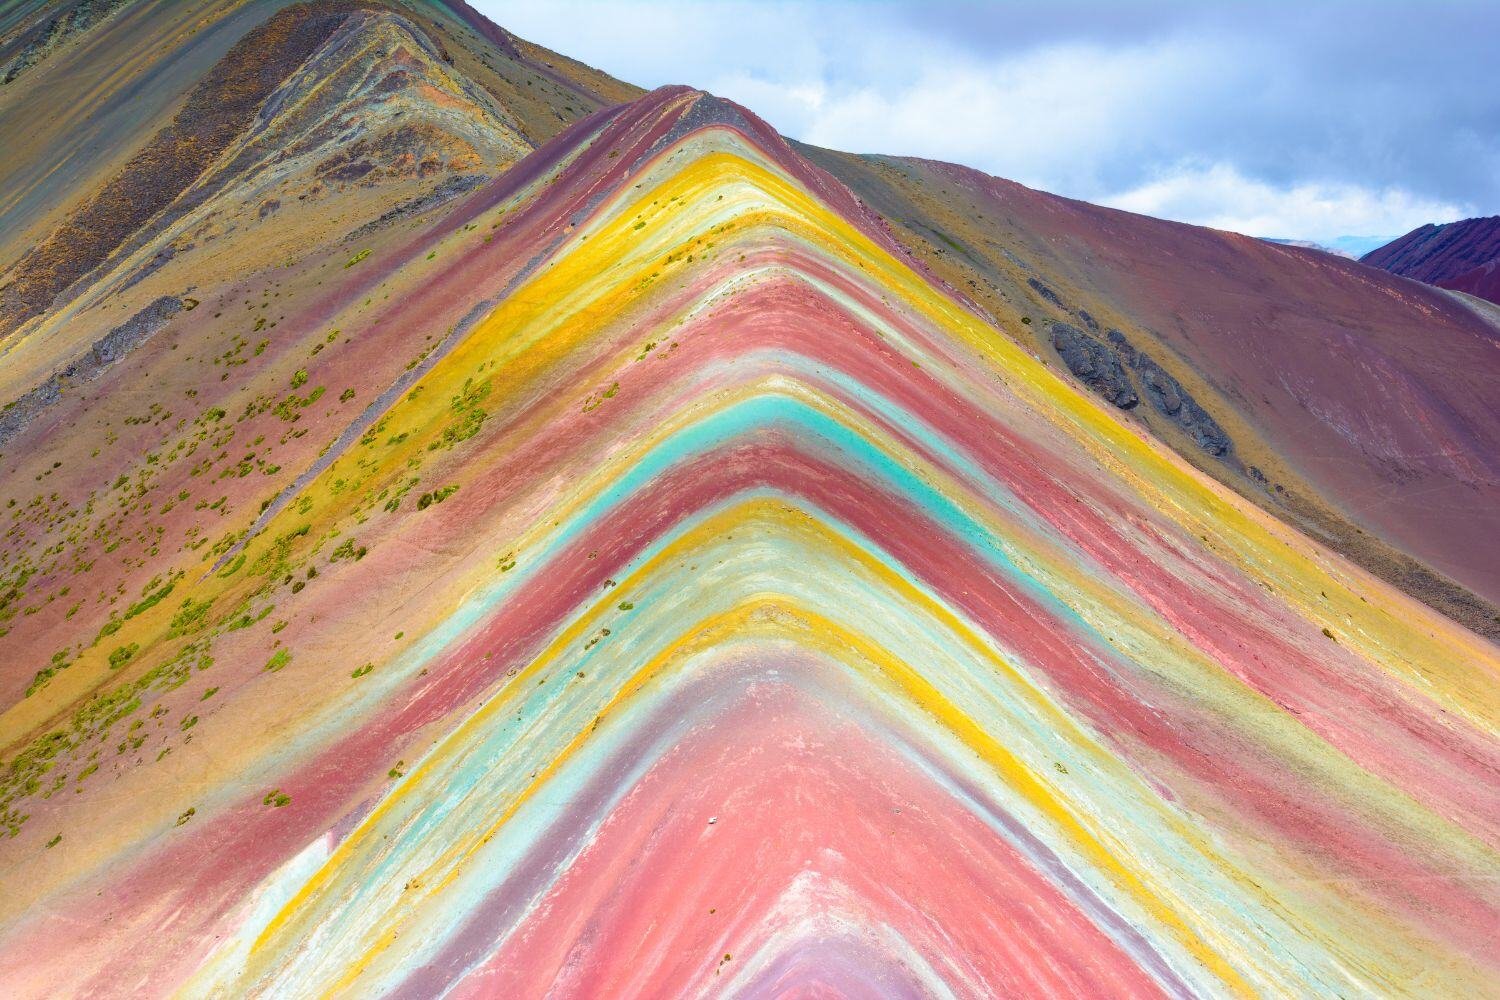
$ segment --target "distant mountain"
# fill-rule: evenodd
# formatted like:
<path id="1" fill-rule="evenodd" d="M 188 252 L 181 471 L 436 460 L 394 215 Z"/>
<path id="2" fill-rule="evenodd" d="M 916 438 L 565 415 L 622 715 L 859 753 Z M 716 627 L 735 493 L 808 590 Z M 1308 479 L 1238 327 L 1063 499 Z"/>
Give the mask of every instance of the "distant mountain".
<path id="1" fill-rule="evenodd" d="M 1362 262 L 1407 277 L 1441 287 L 1465 292 L 1500 304 L 1500 216 L 1489 216 L 1445 224 L 1426 224 L 1360 258 Z"/>
<path id="2" fill-rule="evenodd" d="M 1337 256 L 1353 259 L 1356 255 L 1348 251 L 1312 241 L 1286 238 L 1262 237 L 1265 241 L 1273 244 L 1311 249 Z"/>

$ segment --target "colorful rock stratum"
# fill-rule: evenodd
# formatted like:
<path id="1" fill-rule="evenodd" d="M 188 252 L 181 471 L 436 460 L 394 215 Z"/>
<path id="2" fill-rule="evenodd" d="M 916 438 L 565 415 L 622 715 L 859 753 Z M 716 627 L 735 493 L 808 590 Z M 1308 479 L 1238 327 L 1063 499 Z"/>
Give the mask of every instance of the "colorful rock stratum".
<path id="1" fill-rule="evenodd" d="M 1495 598 L 1500 327 L 1468 300 L 1332 257 L 1081 206 L 941 165 L 794 148 L 747 110 L 686 87 L 642 92 L 505 34 L 459 3 L 4 3 L 0 315 L 0 510 L 0 993 L 7 997 L 1495 996 L 1500 978 L 1500 703 Z"/>

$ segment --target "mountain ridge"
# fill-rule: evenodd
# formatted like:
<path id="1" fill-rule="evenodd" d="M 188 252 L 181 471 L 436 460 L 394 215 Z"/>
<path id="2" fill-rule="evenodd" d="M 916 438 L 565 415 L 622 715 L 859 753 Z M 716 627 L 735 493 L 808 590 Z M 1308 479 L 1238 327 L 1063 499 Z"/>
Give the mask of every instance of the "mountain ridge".
<path id="1" fill-rule="evenodd" d="M 1362 262 L 1415 280 L 1466 293 L 1500 304 L 1500 216 L 1488 216 L 1441 224 L 1426 224 L 1362 257 Z"/>

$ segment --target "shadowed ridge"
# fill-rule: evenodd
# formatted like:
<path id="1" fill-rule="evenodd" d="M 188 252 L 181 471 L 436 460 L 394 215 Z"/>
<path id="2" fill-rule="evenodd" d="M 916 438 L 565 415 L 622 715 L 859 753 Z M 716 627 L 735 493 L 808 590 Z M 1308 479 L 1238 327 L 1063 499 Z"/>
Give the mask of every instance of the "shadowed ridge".
<path id="1" fill-rule="evenodd" d="M 94 23 L 8 87 L 0 88 L 0 129 L 16 142 L 0 166 L 4 195 L 0 199 L 0 267 L 10 268 L 52 232 L 67 226 L 75 212 L 124 169 L 147 135 L 167 129 L 178 106 L 194 93 L 213 98 L 202 83 L 238 41 L 293 4 L 285 0 L 259 0 L 250 6 L 235 0 L 207 0 L 193 7 L 158 0 L 142 0 Z M 535 146 L 592 111 L 638 96 L 642 91 L 517 39 L 502 51 L 482 31 L 489 22 L 432 0 L 413 3 L 371 0 L 362 7 L 408 20 L 453 74 L 482 89 L 510 126 Z M 66 5 L 53 1 L 31 12 L 43 20 Z M 340 3 L 315 4 L 323 12 L 337 12 Z"/>
<path id="2" fill-rule="evenodd" d="M 1424 225 L 1361 258 L 1361 262 L 1408 278 L 1463 292 L 1500 304 L 1500 216 L 1469 219 L 1441 225 Z"/>
<path id="3" fill-rule="evenodd" d="M 1441 286 L 1475 268 L 1500 256 L 1500 215 L 1438 225 L 1427 224 L 1363 256 L 1360 262 L 1420 281 Z"/>
<path id="4" fill-rule="evenodd" d="M 349 0 L 286 7 L 243 38 L 194 90 L 171 124 L 151 140 L 102 190 L 70 214 L 71 218 L 0 278 L 0 336 L 8 335 L 29 319 L 43 313 L 64 290 L 105 261 L 126 239 L 174 201 L 250 125 L 263 102 L 315 49 L 330 37 L 346 14 L 362 6 Z"/>

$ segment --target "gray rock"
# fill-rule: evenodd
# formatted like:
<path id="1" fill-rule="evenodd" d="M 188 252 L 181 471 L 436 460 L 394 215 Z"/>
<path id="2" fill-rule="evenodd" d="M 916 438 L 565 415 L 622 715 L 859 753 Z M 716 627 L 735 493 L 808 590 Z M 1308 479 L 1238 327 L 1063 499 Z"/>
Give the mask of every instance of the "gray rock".
<path id="1" fill-rule="evenodd" d="M 1044 300 L 1060 308 L 1066 308 L 1058 295 L 1055 291 L 1035 277 L 1027 278 L 1027 284 Z"/>
<path id="2" fill-rule="evenodd" d="M 1146 353 L 1136 350 L 1121 331 L 1112 329 L 1105 335 L 1118 354 L 1137 375 L 1144 396 L 1156 411 L 1182 428 L 1202 450 L 1216 457 L 1226 455 L 1232 449 L 1232 441 L 1214 419 L 1175 378 Z"/>
<path id="3" fill-rule="evenodd" d="M 1000 252 L 1008 261 L 1017 267 L 1029 271 L 1033 268 L 1009 249 L 1001 248 Z"/>
<path id="4" fill-rule="evenodd" d="M 1139 398 L 1119 357 L 1114 349 L 1076 327 L 1066 323 L 1056 322 L 1051 327 L 1052 344 L 1070 371 L 1094 391 L 1113 405 L 1122 409 L 1130 409 L 1138 404 Z"/>
<path id="5" fill-rule="evenodd" d="M 1116 350 L 1127 365 L 1135 365 L 1136 351 L 1122 332 L 1117 329 L 1111 328 L 1106 335 L 1107 339 Z"/>
<path id="6" fill-rule="evenodd" d="M 61 399 L 66 390 L 98 378 L 103 372 L 149 339 L 174 316 L 185 308 L 183 300 L 175 296 L 162 296 L 94 343 L 89 350 L 62 370 L 55 373 L 17 399 L 0 408 L 0 445 L 4 445 L 21 432 L 41 413 Z"/>

